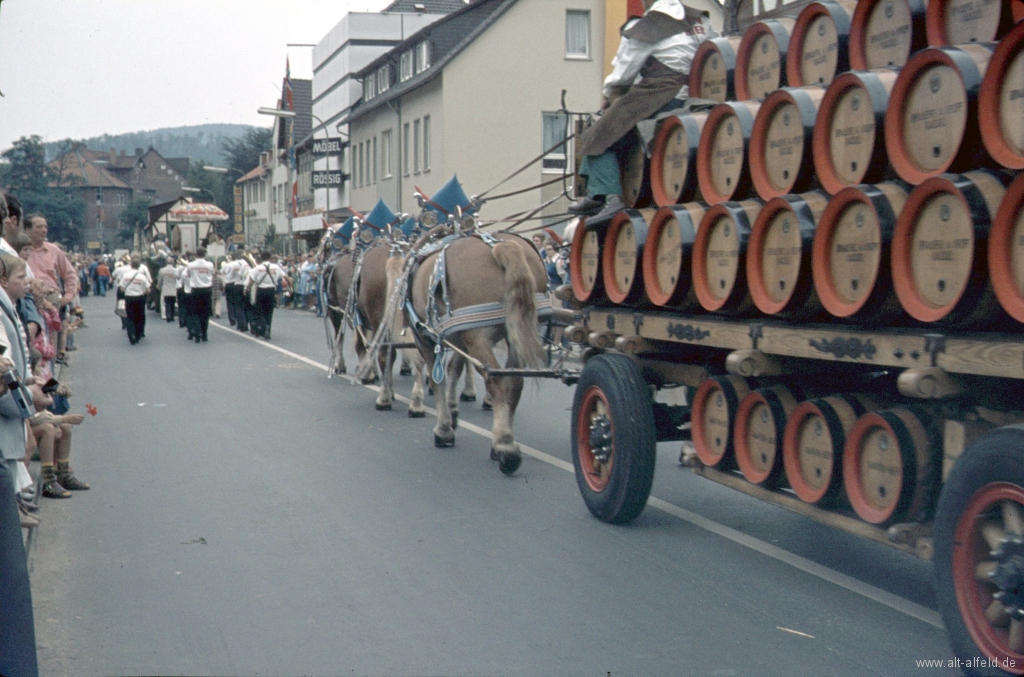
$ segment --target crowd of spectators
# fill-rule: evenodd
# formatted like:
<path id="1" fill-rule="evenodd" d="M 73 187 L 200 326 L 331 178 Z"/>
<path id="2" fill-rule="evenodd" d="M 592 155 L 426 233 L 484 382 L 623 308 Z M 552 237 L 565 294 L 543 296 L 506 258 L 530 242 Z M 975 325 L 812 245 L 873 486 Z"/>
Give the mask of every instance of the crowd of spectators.
<path id="1" fill-rule="evenodd" d="M 73 430 L 85 417 L 70 413 L 71 389 L 58 381 L 68 362 L 67 353 L 74 350 L 74 333 L 84 325 L 84 315 L 79 304 L 80 272 L 89 262 L 81 256 L 66 253 L 60 245 L 48 241 L 48 225 L 44 214 L 24 212 L 16 196 L 0 194 L 0 221 L 3 227 L 0 242 L 0 386 L 0 610 L 0 675 L 35 675 L 37 671 L 31 599 L 22 529 L 33 529 L 40 524 L 40 498 L 68 499 L 74 491 L 88 490 L 90 486 L 75 475 L 70 464 L 73 446 Z M 40 471 L 35 479 L 29 471 L 31 460 L 40 461 Z"/>

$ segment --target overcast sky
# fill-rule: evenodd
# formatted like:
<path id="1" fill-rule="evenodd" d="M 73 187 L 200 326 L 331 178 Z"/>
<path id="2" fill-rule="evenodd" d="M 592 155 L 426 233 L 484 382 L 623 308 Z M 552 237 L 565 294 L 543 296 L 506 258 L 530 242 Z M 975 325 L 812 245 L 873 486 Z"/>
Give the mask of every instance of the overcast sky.
<path id="1" fill-rule="evenodd" d="M 259 106 L 274 106 L 280 93 L 286 57 L 290 57 L 293 77 L 311 78 L 311 48 L 286 46 L 290 43 L 317 43 L 348 11 L 378 11 L 391 3 L 387 0 L 4 0 L 0 7 L 0 152 L 24 135 L 38 134 L 48 141 L 204 123 L 245 123 L 269 127 L 271 118 L 255 113 Z"/>

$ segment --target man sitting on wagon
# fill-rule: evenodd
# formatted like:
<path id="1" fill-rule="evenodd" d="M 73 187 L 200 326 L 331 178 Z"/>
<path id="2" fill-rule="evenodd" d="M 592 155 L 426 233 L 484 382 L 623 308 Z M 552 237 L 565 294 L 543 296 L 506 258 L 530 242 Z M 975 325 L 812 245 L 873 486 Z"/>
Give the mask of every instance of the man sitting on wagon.
<path id="1" fill-rule="evenodd" d="M 679 0 L 642 0 L 645 10 L 642 17 L 632 16 L 622 28 L 620 44 L 612 63 L 613 72 L 604 80 L 602 114 L 594 125 L 587 129 L 581 140 L 582 159 L 579 174 L 587 178 L 587 195 L 569 207 L 569 212 L 586 216 L 611 214 L 626 207 L 621 195 L 621 172 L 617 154 L 618 146 L 637 123 L 653 115 L 675 99 L 687 99 L 688 81 L 692 61 L 701 42 L 716 35 L 706 13 L 686 6 Z"/>

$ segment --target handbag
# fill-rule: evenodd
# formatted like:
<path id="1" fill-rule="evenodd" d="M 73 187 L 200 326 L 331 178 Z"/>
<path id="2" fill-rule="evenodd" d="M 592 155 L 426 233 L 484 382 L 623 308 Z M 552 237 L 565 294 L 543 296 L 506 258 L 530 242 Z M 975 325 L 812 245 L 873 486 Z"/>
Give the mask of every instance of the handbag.
<path id="1" fill-rule="evenodd" d="M 117 300 L 115 308 L 115 314 L 122 318 L 126 318 L 127 316 L 125 303 L 125 299 L 121 298 Z"/>

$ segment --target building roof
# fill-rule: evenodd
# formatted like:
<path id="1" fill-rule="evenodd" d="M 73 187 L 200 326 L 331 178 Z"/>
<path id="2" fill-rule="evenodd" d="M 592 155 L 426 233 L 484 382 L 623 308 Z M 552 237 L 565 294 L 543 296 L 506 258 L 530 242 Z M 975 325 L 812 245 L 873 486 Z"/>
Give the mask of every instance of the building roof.
<path id="1" fill-rule="evenodd" d="M 311 134 L 312 128 L 312 80 L 291 78 L 293 107 L 296 117 L 289 120 L 293 123 L 291 143 L 297 144 Z M 277 147 L 283 150 L 289 147 L 287 132 L 288 132 L 288 124 L 278 124 L 278 142 Z M 282 85 L 282 93 L 279 108 L 287 109 L 285 85 L 283 80 Z M 279 118 L 279 122 L 283 123 L 288 122 L 286 118 Z"/>
<path id="2" fill-rule="evenodd" d="M 517 0 L 476 0 L 417 32 L 354 74 L 360 81 L 387 63 L 391 63 L 393 72 L 398 74 L 400 55 L 426 39 L 431 43 L 431 66 L 424 71 L 403 82 L 396 82 L 386 92 L 375 97 L 370 101 L 360 100 L 353 106 L 348 116 L 338 123 L 343 124 L 377 108 L 434 79 L 441 73 L 444 67 L 500 18 Z"/>
<path id="3" fill-rule="evenodd" d="M 129 185 L 115 176 L 103 166 L 96 164 L 96 160 L 109 160 L 109 154 L 90 151 L 83 146 L 79 146 L 52 161 L 49 166 L 59 173 L 61 184 L 71 184 L 76 187 L 101 188 L 111 188 L 132 189 Z"/>
<path id="4" fill-rule="evenodd" d="M 464 8 L 468 3 L 463 0 L 395 0 L 380 13 L 413 13 L 436 14 L 445 14 L 457 11 Z"/>

